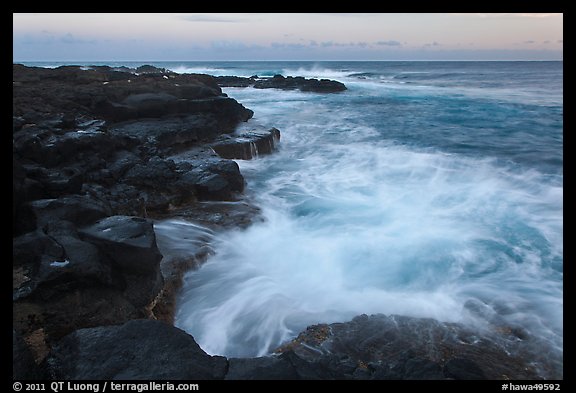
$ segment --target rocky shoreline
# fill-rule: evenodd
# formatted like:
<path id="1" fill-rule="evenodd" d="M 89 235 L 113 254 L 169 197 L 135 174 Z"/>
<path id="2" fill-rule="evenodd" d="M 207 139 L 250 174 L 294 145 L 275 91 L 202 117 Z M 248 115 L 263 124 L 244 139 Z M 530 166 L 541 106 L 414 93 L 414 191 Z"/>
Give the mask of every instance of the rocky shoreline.
<path id="1" fill-rule="evenodd" d="M 492 379 L 541 379 L 542 371 L 507 350 L 531 339 L 517 330 L 501 326 L 502 334 L 478 338 L 463 326 L 424 319 L 390 316 L 359 316 L 349 323 L 313 326 L 269 357 L 250 359 L 229 359 L 204 353 L 191 336 L 172 325 L 175 299 L 184 272 L 201 264 L 212 251 L 201 242 L 191 257 L 164 254 L 153 225 L 158 220 L 178 217 L 214 230 L 247 226 L 259 218 L 259 209 L 243 196 L 245 181 L 234 159 L 249 159 L 274 152 L 282 134 L 277 128 L 235 130 L 254 113 L 221 91 L 226 86 L 301 90 L 322 93 L 337 93 L 347 88 L 335 81 L 276 76 L 269 78 L 214 77 L 200 74 L 179 74 L 150 66 L 127 68 L 63 66 L 52 70 L 13 64 L 13 379 Z"/>

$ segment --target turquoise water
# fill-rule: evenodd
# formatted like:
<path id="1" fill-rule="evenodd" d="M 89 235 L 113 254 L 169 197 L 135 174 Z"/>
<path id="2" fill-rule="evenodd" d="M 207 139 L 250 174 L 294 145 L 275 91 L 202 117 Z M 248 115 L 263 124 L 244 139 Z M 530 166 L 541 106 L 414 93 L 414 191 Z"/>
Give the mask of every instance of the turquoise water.
<path id="1" fill-rule="evenodd" d="M 469 299 L 485 302 L 489 313 L 500 314 L 507 324 L 522 326 L 561 353 L 563 341 L 563 112 L 562 63 L 360 63 L 211 65 L 208 73 L 245 75 L 297 75 L 338 79 L 349 88 L 342 94 L 325 95 L 288 91 L 225 88 L 225 92 L 256 112 L 250 123 L 278 127 L 282 133 L 279 153 L 252 161 L 239 162 L 251 193 L 263 208 L 266 221 L 243 231 L 234 231 L 217 236 L 213 243 L 216 253 L 200 270 L 187 275 L 176 324 L 189 331 L 208 352 L 233 356 L 262 356 L 312 323 L 344 321 L 360 313 L 389 313 L 436 318 L 479 326 L 483 323 L 462 307 Z"/>

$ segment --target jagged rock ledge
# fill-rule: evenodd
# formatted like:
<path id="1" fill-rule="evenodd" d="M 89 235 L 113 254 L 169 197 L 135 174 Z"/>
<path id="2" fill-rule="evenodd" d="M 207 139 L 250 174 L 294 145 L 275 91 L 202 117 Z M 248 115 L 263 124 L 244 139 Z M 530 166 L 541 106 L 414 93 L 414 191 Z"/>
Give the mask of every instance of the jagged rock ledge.
<path id="1" fill-rule="evenodd" d="M 253 87 L 259 89 L 273 88 L 287 90 L 298 90 L 306 92 L 327 93 L 335 93 L 347 90 L 346 86 L 342 83 L 337 81 L 326 79 L 307 79 L 299 76 L 295 77 L 289 76 L 285 77 L 278 74 L 271 77 L 264 77 L 254 76 L 250 77 L 226 76 L 219 76 L 215 78 L 220 87 Z"/>
<path id="2" fill-rule="evenodd" d="M 15 64 L 13 68 L 13 326 L 19 349 L 24 345 L 38 363 L 56 342 L 76 329 L 119 324 L 138 318 L 163 318 L 170 322 L 175 291 L 182 269 L 168 266 L 170 258 L 163 259 L 156 244 L 153 217 L 170 217 L 183 211 L 190 220 L 200 219 L 214 226 L 245 226 L 258 215 L 258 209 L 243 198 L 244 179 L 236 162 L 219 157 L 210 146 L 220 136 L 234 132 L 239 124 L 251 118 L 254 113 L 223 93 L 213 77 L 206 75 L 178 74 L 152 67 L 141 67 L 135 70 L 123 68 L 66 66 L 53 69 L 31 67 Z M 198 254 L 193 257 L 200 263 L 203 256 Z"/>
<path id="3" fill-rule="evenodd" d="M 510 353 L 497 341 L 479 337 L 471 330 L 457 324 L 439 322 L 434 319 L 378 315 L 361 315 L 349 322 L 311 326 L 296 339 L 280 349 L 276 355 L 256 358 L 228 358 L 206 354 L 190 335 L 175 327 L 154 320 L 132 320 L 123 325 L 76 330 L 57 343 L 36 375 L 43 372 L 52 378 L 69 380 L 80 379 L 161 379 L 294 380 L 365 380 L 369 379 L 388 380 L 421 380 L 542 379 L 533 365 Z"/>
<path id="4" fill-rule="evenodd" d="M 260 155 L 270 154 L 275 151 L 280 140 L 280 131 L 274 127 L 268 130 L 253 130 L 242 133 L 238 135 L 228 135 L 220 137 L 212 146 L 213 149 L 220 157 L 230 159 L 238 159 L 249 160 Z"/>

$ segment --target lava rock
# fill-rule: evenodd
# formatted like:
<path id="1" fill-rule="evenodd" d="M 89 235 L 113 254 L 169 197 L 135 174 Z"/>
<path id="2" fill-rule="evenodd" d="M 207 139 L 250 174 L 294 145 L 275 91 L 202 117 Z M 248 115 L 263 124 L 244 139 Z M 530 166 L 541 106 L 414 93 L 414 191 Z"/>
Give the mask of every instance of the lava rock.
<path id="1" fill-rule="evenodd" d="M 108 216 L 111 212 L 110 208 L 105 204 L 88 196 L 73 195 L 54 199 L 42 199 L 33 201 L 22 205 L 18 213 L 19 221 L 17 227 L 21 232 L 31 231 L 37 228 L 41 228 L 50 223 L 61 221 L 68 221 L 80 226 L 91 224 L 97 220 Z"/>
<path id="2" fill-rule="evenodd" d="M 13 244 L 13 276 L 14 300 L 25 299 L 36 301 L 42 301 L 57 298 L 62 294 L 77 289 L 115 285 L 110 264 L 94 245 L 80 240 L 74 226 L 68 222 L 58 222 L 45 228 L 46 234 L 42 231 L 32 232 L 14 239 Z"/>
<path id="3" fill-rule="evenodd" d="M 202 201 L 231 201 L 236 199 L 237 195 L 243 191 L 245 183 L 244 179 L 240 172 L 238 164 L 232 160 L 214 159 L 209 159 L 204 161 L 185 175 L 185 180 L 195 184 L 198 199 Z"/>
<path id="4" fill-rule="evenodd" d="M 242 159 L 247 160 L 259 157 L 259 155 L 270 154 L 275 151 L 280 139 L 280 130 L 273 128 L 266 131 L 253 130 L 249 132 L 245 132 L 239 135 L 230 136 L 226 136 L 222 138 L 212 146 L 214 150 L 220 157 L 230 159 Z"/>
<path id="5" fill-rule="evenodd" d="M 149 220 L 137 217 L 121 216 L 112 216 L 101 220 L 92 226 L 81 229 L 80 232 L 83 238 L 99 246 L 103 251 L 107 255 L 121 268 L 135 272 L 147 273 L 156 270 L 162 257 L 157 248 L 153 227 L 153 223 Z"/>
<path id="6" fill-rule="evenodd" d="M 225 358 L 206 354 L 190 335 L 177 328 L 159 321 L 149 320 L 133 320 L 122 325 L 78 330 L 63 338 L 53 349 L 48 358 L 47 363 L 51 375 L 54 379 L 75 380 L 79 379 L 108 380 L 198 380 L 223 379 L 228 365 Z"/>
<path id="7" fill-rule="evenodd" d="M 228 380 L 289 380 L 300 379 L 295 369 L 289 362 L 282 358 L 278 357 L 260 357 L 256 358 L 233 358 L 229 359 L 229 368 L 225 378 Z"/>
<path id="8" fill-rule="evenodd" d="M 115 324 L 147 316 L 147 309 L 159 293 L 163 284 L 159 263 L 162 257 L 157 248 L 151 222 L 140 218 L 112 216 L 84 229 L 78 230 L 71 222 L 57 221 L 47 224 L 42 231 L 33 232 L 14 239 L 13 298 L 14 328 L 25 337 L 42 328 L 47 344 L 78 328 Z"/>
<path id="9" fill-rule="evenodd" d="M 83 239 L 96 245 L 102 253 L 110 259 L 115 267 L 119 268 L 123 275 L 127 286 L 124 292 L 124 296 L 137 307 L 143 307 L 149 304 L 160 292 L 163 283 L 159 265 L 162 257 L 157 247 L 152 222 L 143 218 L 124 216 L 110 216 L 89 227 L 81 229 L 80 233 Z"/>
<path id="10" fill-rule="evenodd" d="M 250 78 L 235 76 L 216 76 L 216 80 L 219 86 L 224 87 L 248 87 L 253 86 L 256 81 L 259 77 L 250 77 Z"/>
<path id="11" fill-rule="evenodd" d="M 341 92 L 347 90 L 346 86 L 342 83 L 337 81 L 325 79 L 307 79 L 303 77 L 294 77 L 290 76 L 286 77 L 278 74 L 271 77 L 259 77 L 255 76 L 248 78 L 233 76 L 220 76 L 215 78 L 221 87 L 247 87 L 251 86 L 255 88 L 262 89 L 271 88 L 287 90 L 299 90 L 308 92 L 325 93 L 332 93 Z"/>
<path id="12" fill-rule="evenodd" d="M 241 213 L 235 213 L 234 206 L 245 184 L 237 163 L 221 158 L 208 146 L 217 138 L 235 131 L 237 126 L 253 117 L 253 112 L 222 92 L 215 78 L 208 75 L 190 74 L 179 75 L 161 68 L 146 66 L 136 69 L 102 66 L 67 66 L 51 69 L 14 64 L 13 70 L 13 328 L 29 345 L 35 360 L 43 359 L 52 345 L 65 335 L 77 329 L 118 324 L 137 318 L 150 318 L 163 288 L 163 280 L 159 265 L 162 257 L 156 245 L 151 221 L 134 216 L 146 217 L 199 207 L 201 218 L 214 225 L 246 225 L 256 208 L 243 208 Z M 169 157 L 192 149 L 204 151 L 190 160 L 174 160 Z M 211 201 L 207 209 L 201 201 Z M 218 205 L 222 200 L 230 203 Z"/>
<path id="13" fill-rule="evenodd" d="M 44 370 L 35 363 L 33 356 L 26 344 L 20 335 L 13 329 L 13 350 L 12 354 L 13 358 L 12 369 L 12 376 L 13 380 L 32 380 L 45 379 L 46 377 Z"/>
<path id="14" fill-rule="evenodd" d="M 344 376 L 331 369 L 324 362 L 313 362 L 307 361 L 301 358 L 292 351 L 287 351 L 277 356 L 246 359 L 237 359 L 233 358 L 229 360 L 229 368 L 225 378 L 228 380 L 323 380 L 344 379 Z"/>
<path id="15" fill-rule="evenodd" d="M 431 319 L 402 316 L 377 314 L 372 316 L 363 315 L 356 317 L 350 322 L 325 325 L 315 325 L 300 334 L 296 339 L 280 348 L 279 352 L 292 351 L 301 358 L 311 362 L 327 362 L 331 368 L 343 371 L 347 378 L 359 379 L 541 379 L 537 369 L 522 358 L 521 353 L 515 354 L 511 350 L 515 344 L 509 337 L 495 334 L 491 336 L 485 332 L 481 335 L 470 328 L 454 323 L 444 323 Z M 354 368 L 346 370 L 351 364 L 355 364 Z"/>
<path id="16" fill-rule="evenodd" d="M 460 380 L 482 380 L 487 379 L 484 373 L 477 363 L 471 360 L 466 358 L 452 358 L 445 364 L 444 369 L 444 373 L 447 377 Z"/>

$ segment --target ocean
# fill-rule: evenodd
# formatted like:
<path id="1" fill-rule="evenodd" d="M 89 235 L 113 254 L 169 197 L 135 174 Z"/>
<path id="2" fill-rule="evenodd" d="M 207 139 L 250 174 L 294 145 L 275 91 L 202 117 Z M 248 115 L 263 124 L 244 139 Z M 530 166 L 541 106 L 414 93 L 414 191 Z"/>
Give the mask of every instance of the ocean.
<path id="1" fill-rule="evenodd" d="M 211 235 L 214 254 L 200 269 L 186 274 L 175 324 L 190 333 L 207 353 L 238 357 L 265 356 L 311 324 L 344 322 L 359 314 L 383 313 L 433 318 L 483 328 L 496 318 L 507 326 L 519 326 L 537 339 L 541 350 L 561 359 L 563 348 L 563 62 L 148 62 L 174 71 L 243 76 L 271 76 L 276 74 L 334 79 L 344 83 L 349 90 L 335 94 L 225 87 L 223 91 L 255 112 L 246 126 L 278 127 L 282 135 L 277 153 L 238 163 L 247 181 L 246 195 L 262 208 L 265 220 L 244 230 L 232 230 Z M 137 66 L 143 63 L 103 64 Z M 167 223 L 160 231 L 174 231 Z"/>

